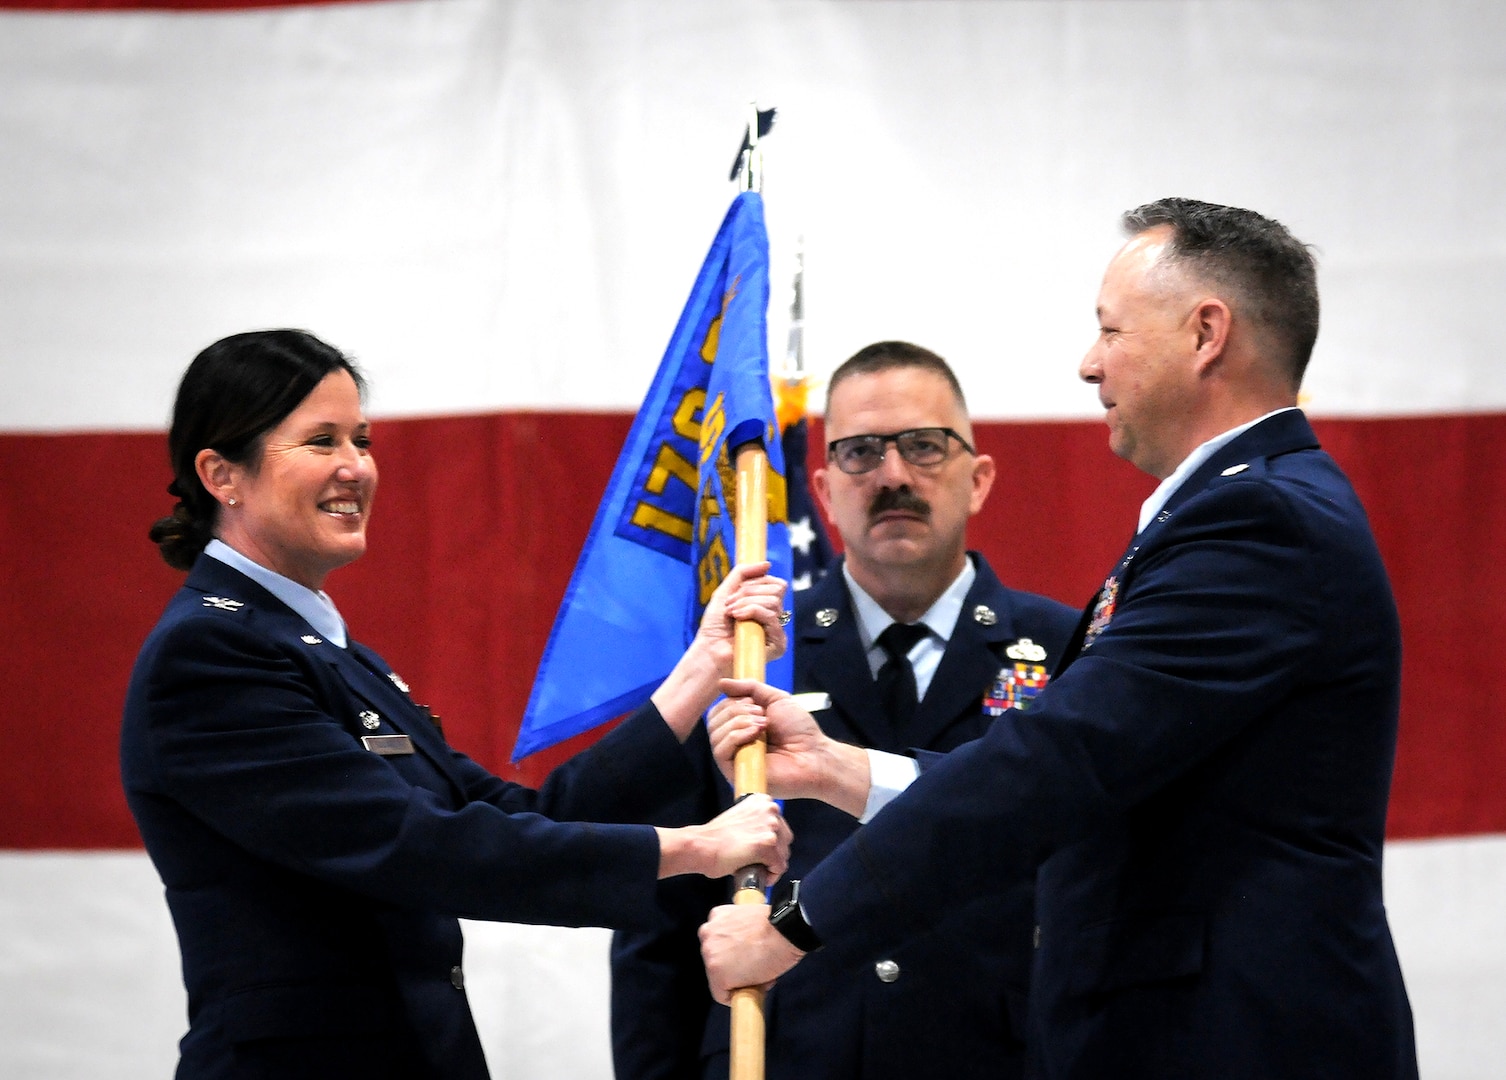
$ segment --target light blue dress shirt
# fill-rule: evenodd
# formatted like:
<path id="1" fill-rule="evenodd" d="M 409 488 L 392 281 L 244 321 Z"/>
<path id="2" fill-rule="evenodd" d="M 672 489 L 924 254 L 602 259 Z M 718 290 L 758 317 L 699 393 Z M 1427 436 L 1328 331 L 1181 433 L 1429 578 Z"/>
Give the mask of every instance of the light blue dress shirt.
<path id="1" fill-rule="evenodd" d="M 924 698 L 960 616 L 966 596 L 976 578 L 976 569 L 968 557 L 963 569 L 947 589 L 919 619 L 932 632 L 914 645 L 908 654 L 915 677 L 918 701 Z M 860 822 L 867 822 L 918 776 L 918 764 L 908 757 L 867 749 L 870 771 L 870 791 Z M 896 621 L 853 578 L 845 561 L 842 570 L 852 601 L 860 638 L 865 650 L 871 673 L 875 677 L 888 656 L 876 642 L 880 634 Z"/>
<path id="2" fill-rule="evenodd" d="M 261 585 L 306 621 L 315 632 L 342 648 L 347 646 L 346 628 L 342 618 L 328 595 L 321 591 L 314 591 L 253 561 L 216 537 L 205 547 L 205 554 L 243 573 Z"/>

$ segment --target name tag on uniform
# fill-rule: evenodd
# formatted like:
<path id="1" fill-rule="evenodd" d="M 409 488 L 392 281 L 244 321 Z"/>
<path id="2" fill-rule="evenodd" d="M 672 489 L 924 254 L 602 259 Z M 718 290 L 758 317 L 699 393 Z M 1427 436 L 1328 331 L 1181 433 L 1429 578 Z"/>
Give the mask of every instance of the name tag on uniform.
<path id="1" fill-rule="evenodd" d="M 830 709 L 832 704 L 830 696 L 823 692 L 805 692 L 792 695 L 791 699 L 794 704 L 809 713 Z"/>
<path id="2" fill-rule="evenodd" d="M 410 755 L 415 752 L 410 739 L 407 735 L 398 734 L 396 735 L 383 735 L 363 736 L 360 740 L 366 749 L 379 755 L 388 756 Z"/>

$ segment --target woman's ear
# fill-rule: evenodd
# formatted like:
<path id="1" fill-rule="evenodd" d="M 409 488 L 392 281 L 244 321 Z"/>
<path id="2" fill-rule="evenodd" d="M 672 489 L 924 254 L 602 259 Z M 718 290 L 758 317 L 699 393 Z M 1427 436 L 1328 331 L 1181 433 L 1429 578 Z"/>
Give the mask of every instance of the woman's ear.
<path id="1" fill-rule="evenodd" d="M 235 506 L 237 501 L 237 484 L 241 472 L 240 468 L 213 449 L 206 448 L 198 452 L 195 458 L 195 468 L 200 481 L 209 494 L 223 505 Z"/>

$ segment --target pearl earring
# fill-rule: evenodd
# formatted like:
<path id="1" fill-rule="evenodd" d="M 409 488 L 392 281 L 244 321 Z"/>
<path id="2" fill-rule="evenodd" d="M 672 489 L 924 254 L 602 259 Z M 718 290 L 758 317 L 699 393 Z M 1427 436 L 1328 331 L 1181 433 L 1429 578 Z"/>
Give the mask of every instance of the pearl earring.
<path id="1" fill-rule="evenodd" d="M 228 505 L 232 507 L 237 506 L 237 501 L 234 497 L 228 498 Z"/>

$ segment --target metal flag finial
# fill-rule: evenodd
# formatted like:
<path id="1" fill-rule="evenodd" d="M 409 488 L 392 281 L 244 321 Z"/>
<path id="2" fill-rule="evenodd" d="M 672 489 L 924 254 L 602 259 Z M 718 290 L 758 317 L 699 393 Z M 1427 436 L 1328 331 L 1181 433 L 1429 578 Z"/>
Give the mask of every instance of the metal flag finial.
<path id="1" fill-rule="evenodd" d="M 729 175 L 729 180 L 740 180 L 741 190 L 761 191 L 762 179 L 762 158 L 757 141 L 771 131 L 776 115 L 777 109 L 758 110 L 756 102 L 750 105 L 752 115 L 733 166 Z"/>
<path id="2" fill-rule="evenodd" d="M 804 244 L 803 236 L 797 239 L 794 261 L 793 293 L 789 311 L 790 317 L 786 351 L 781 371 L 772 379 L 777 416 L 781 431 L 786 432 L 805 418 L 812 381 L 806 373 L 803 340 L 803 319 L 804 309 L 803 292 Z"/>

